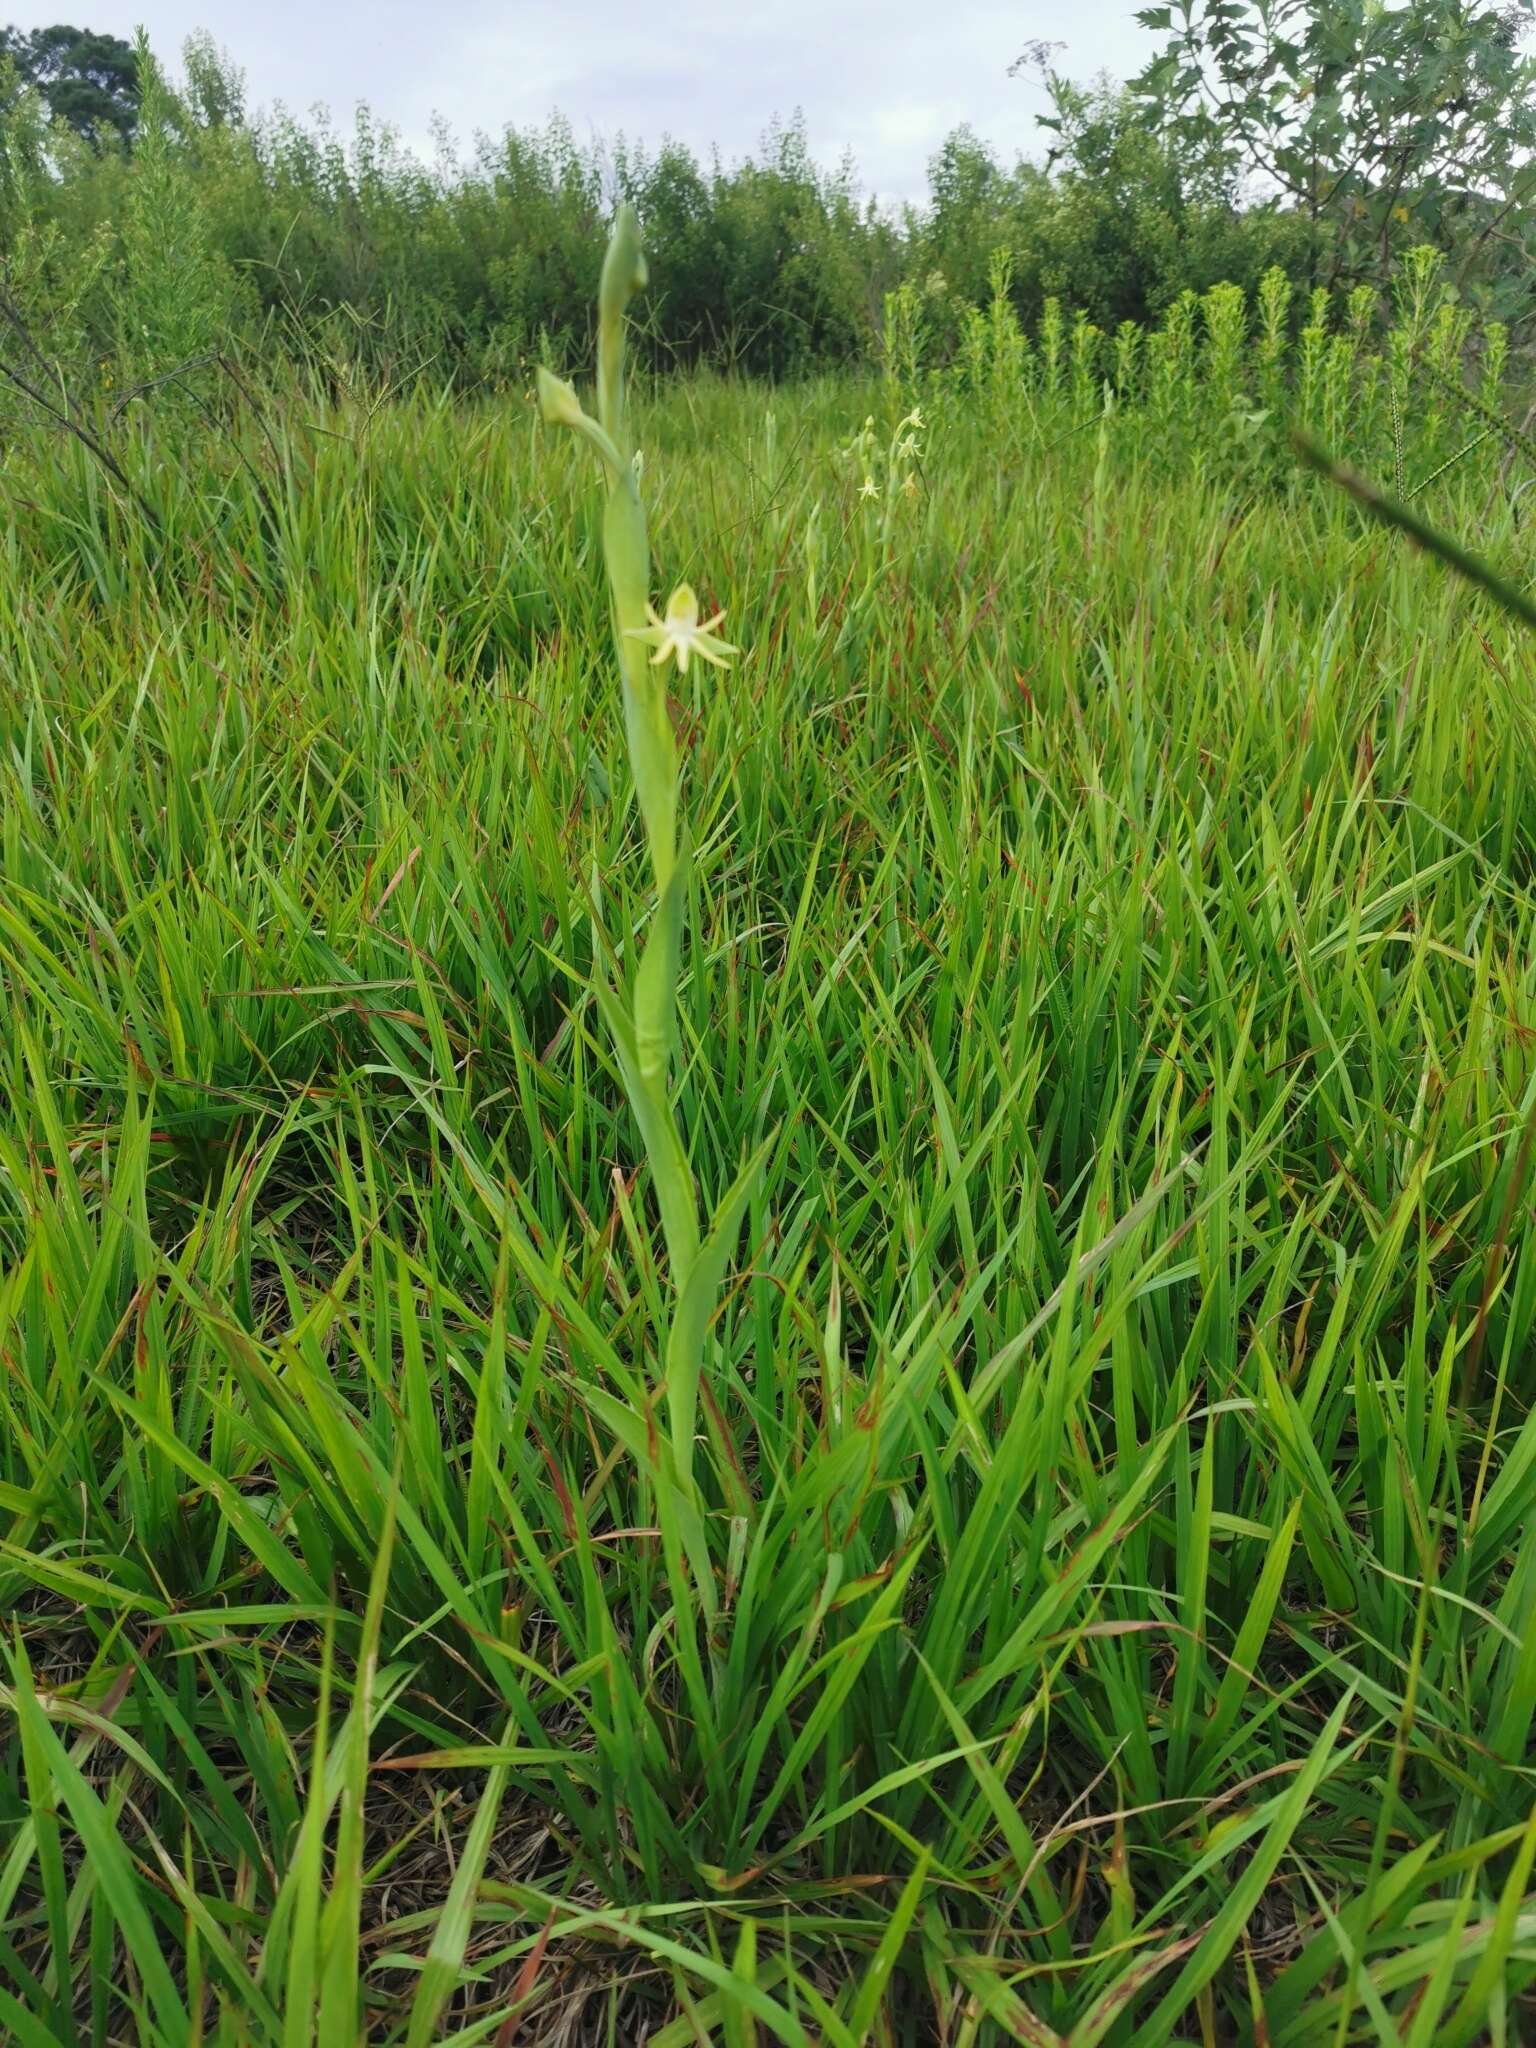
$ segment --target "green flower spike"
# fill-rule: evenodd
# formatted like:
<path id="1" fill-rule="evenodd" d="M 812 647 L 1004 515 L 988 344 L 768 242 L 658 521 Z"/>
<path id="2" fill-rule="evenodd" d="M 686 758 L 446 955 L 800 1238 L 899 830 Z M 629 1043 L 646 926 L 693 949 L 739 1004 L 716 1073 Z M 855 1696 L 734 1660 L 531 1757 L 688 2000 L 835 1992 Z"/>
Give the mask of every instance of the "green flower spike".
<path id="1" fill-rule="evenodd" d="M 670 1073 L 676 1050 L 676 992 L 682 969 L 690 859 L 686 833 L 679 831 L 679 764 L 662 668 L 671 659 L 684 674 L 692 657 L 721 668 L 738 650 L 717 635 L 723 612 L 701 623 L 697 596 L 687 584 L 677 587 L 660 617 L 649 600 L 649 554 L 638 456 L 630 433 L 624 381 L 624 330 L 627 301 L 647 281 L 636 216 L 628 205 L 619 210 L 604 264 L 599 298 L 597 418 L 588 415 L 572 385 L 541 368 L 537 391 L 544 419 L 578 433 L 597 452 L 607 476 L 603 543 L 630 761 L 656 888 L 655 910 L 634 977 L 630 1008 L 600 974 L 594 978 L 594 996 L 615 1046 L 621 1077 L 647 1157 L 668 1254 L 669 1312 L 657 1334 L 670 1436 L 670 1457 L 657 1463 L 664 1550 L 677 1583 L 679 1613 L 695 1598 L 712 1615 L 717 1595 L 699 1492 L 693 1473 L 701 1377 L 714 1349 L 711 1325 L 749 1200 L 770 1141 L 766 1141 L 711 1210 L 701 1203 L 671 1094 Z M 691 1686 L 702 1687 L 702 1668 L 685 1632 L 680 1646 Z M 702 1691 L 695 1690 L 695 1707 L 707 1716 Z"/>

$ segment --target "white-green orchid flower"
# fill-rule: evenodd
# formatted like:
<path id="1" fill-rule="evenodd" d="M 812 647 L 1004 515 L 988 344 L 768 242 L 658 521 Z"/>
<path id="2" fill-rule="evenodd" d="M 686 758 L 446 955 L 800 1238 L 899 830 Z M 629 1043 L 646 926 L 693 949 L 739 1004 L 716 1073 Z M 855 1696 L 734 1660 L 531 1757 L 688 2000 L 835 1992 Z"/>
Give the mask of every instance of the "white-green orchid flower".
<path id="1" fill-rule="evenodd" d="M 740 649 L 720 638 L 715 629 L 724 622 L 723 610 L 701 624 L 699 602 L 691 586 L 685 583 L 677 587 L 669 598 L 664 618 L 647 602 L 648 627 L 628 629 L 627 637 L 637 638 L 656 649 L 651 658 L 652 666 L 664 664 L 669 658 L 675 659 L 680 672 L 686 674 L 692 655 L 723 669 Z"/>

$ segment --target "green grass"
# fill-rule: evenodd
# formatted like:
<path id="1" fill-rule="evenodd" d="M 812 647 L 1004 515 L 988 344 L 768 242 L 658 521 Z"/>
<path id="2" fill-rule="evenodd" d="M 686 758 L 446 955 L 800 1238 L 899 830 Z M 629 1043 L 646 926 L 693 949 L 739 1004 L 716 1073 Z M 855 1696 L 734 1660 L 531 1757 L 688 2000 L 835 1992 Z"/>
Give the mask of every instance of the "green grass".
<path id="1" fill-rule="evenodd" d="M 0 2038 L 40 2044 L 745 2043 L 1516 2044 L 1536 2029 L 1536 1237 L 1536 797 L 1532 643 L 1489 602 L 1263 447 L 1129 415 L 1080 433 L 938 405 L 912 495 L 866 503 L 844 449 L 872 409 L 883 440 L 906 400 L 846 383 L 764 393 L 700 380 L 639 400 L 658 587 L 688 578 L 748 652 L 729 678 L 691 670 L 674 701 L 693 849 L 676 1104 L 706 1205 L 767 1145 L 705 1359 L 686 1555 L 662 1539 L 664 1252 L 594 981 L 631 975 L 652 904 L 615 696 L 592 459 L 519 408 L 415 397 L 328 415 L 292 397 L 264 438 L 132 440 L 153 529 L 74 445 L 25 437 L 6 451 L 0 704 L 0 1582 L 9 1614 L 0 1716 Z M 1518 584 L 1530 536 L 1486 446 L 1415 500 Z"/>

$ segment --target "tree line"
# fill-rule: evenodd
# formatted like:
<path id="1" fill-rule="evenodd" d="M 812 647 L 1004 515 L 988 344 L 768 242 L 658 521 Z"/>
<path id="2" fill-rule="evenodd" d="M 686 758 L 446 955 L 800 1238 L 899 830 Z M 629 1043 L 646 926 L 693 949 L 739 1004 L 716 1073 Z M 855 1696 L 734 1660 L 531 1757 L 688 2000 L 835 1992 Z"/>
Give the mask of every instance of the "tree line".
<path id="1" fill-rule="evenodd" d="M 147 47 L 71 26 L 0 31 L 0 239 L 7 346 L 122 377 L 150 377 L 217 343 L 308 351 L 385 376 L 428 374 L 468 381 L 521 377 L 532 360 L 582 358 L 605 221 L 620 197 L 636 203 L 658 262 L 641 342 L 654 365 L 701 362 L 780 377 L 868 359 L 879 350 L 889 293 L 903 291 L 936 354 L 955 348 L 1002 255 L 1016 312 L 1027 325 L 1055 298 L 1105 329 L 1157 318 L 1186 291 L 1229 281 L 1249 288 L 1276 265 L 1300 286 L 1385 283 L 1407 247 L 1436 244 L 1466 301 L 1522 330 L 1536 278 L 1536 95 L 1520 36 L 1532 1 L 1412 0 L 1396 7 L 1332 0 L 1183 0 L 1140 17 L 1166 44 L 1131 84 L 1079 83 L 1057 71 L 1048 45 L 1025 51 L 1046 87 L 1048 151 L 1007 160 L 962 128 L 932 158 L 926 202 L 892 209 L 861 194 L 851 169 L 819 165 L 797 119 L 776 124 L 744 160 L 703 162 L 677 143 L 581 142 L 564 122 L 487 137 L 425 163 L 364 106 L 345 134 L 320 121 L 249 111 L 240 70 L 204 36 L 188 42 L 174 82 Z"/>

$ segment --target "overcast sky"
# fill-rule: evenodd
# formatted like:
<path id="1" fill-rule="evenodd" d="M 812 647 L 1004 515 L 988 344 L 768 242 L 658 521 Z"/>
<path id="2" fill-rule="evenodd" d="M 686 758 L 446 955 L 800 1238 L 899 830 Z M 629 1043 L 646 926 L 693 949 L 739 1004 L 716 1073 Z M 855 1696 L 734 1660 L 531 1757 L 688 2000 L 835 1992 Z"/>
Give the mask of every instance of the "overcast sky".
<path id="1" fill-rule="evenodd" d="M 851 150 L 864 186 L 888 198 L 921 197 L 928 158 L 945 133 L 964 121 L 1006 153 L 1039 150 L 1037 89 L 1007 76 L 1009 64 L 1031 38 L 1060 40 L 1059 67 L 1083 79 L 1104 68 L 1122 77 L 1137 69 L 1156 44 L 1133 20 L 1137 0 L 711 0 L 658 0 L 651 8 L 621 0 L 270 0 L 46 0 L 43 6 L 0 0 L 0 15 L 30 29 L 62 18 L 128 37 L 141 19 L 161 60 L 175 59 L 188 32 L 205 28 L 244 70 L 252 108 L 280 101 L 299 114 L 322 102 L 341 125 L 361 98 L 424 151 L 435 113 L 467 144 L 476 130 L 539 123 L 557 109 L 582 133 L 625 134 L 653 144 L 668 134 L 702 153 L 715 143 L 729 159 L 750 152 L 771 119 L 803 109 L 813 152 L 829 163 Z"/>

